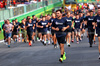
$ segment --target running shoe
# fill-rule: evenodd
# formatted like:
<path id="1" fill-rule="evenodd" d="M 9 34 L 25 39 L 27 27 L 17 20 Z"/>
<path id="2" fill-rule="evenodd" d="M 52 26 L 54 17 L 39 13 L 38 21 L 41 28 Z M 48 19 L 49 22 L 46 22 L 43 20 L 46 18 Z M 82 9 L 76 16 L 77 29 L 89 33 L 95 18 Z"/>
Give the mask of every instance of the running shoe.
<path id="1" fill-rule="evenodd" d="M 15 41 L 17 42 L 17 38 Z"/>
<path id="2" fill-rule="evenodd" d="M 6 44 L 7 45 L 8 45 L 7 41 Z"/>
<path id="3" fill-rule="evenodd" d="M 64 52 L 63 56 L 63 60 L 66 60 L 66 52 Z"/>
<path id="4" fill-rule="evenodd" d="M 29 46 L 33 46 L 32 45 L 29 41 Z"/>
<path id="5" fill-rule="evenodd" d="M 54 44 L 54 48 L 57 48 L 57 44 Z"/>
<path id="6" fill-rule="evenodd" d="M 77 44 L 79 44 L 79 41 L 77 41 Z"/>
<path id="7" fill-rule="evenodd" d="M 48 41 L 48 45 L 50 45 L 50 41 Z"/>
<path id="8" fill-rule="evenodd" d="M 26 40 L 24 40 L 24 43 L 26 43 Z"/>
<path id="9" fill-rule="evenodd" d="M 92 46 L 93 45 L 90 45 L 90 49 Z"/>
<path id="10" fill-rule="evenodd" d="M 62 63 L 63 62 L 63 58 L 61 58 L 58 60 Z"/>
<path id="11" fill-rule="evenodd" d="M 96 44 L 96 41 L 94 41 L 94 44 Z"/>
<path id="12" fill-rule="evenodd" d="M 73 43 L 74 43 L 74 40 L 70 41 Z"/>
<path id="13" fill-rule="evenodd" d="M 79 41 L 82 41 L 82 38 L 79 38 Z"/>
<path id="14" fill-rule="evenodd" d="M 34 39 L 33 41 L 32 39 L 32 43 L 35 43 Z"/>
<path id="15" fill-rule="evenodd" d="M 44 46 L 46 46 L 46 43 L 44 43 Z"/>
<path id="16" fill-rule="evenodd" d="M 10 45 L 8 45 L 8 48 L 10 48 Z"/>
<path id="17" fill-rule="evenodd" d="M 70 47 L 70 44 L 68 42 L 68 47 Z"/>
<path id="18" fill-rule="evenodd" d="M 98 58 L 100 59 L 100 54 Z"/>
<path id="19" fill-rule="evenodd" d="M 52 45 L 54 45 L 54 42 L 52 42 Z"/>

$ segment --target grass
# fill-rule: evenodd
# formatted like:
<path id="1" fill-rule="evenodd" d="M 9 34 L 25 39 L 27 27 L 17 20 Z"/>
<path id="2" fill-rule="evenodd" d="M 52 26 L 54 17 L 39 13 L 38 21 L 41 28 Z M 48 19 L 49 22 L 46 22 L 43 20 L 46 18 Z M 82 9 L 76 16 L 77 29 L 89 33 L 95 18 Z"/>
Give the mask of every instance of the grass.
<path id="1" fill-rule="evenodd" d="M 3 33 L 2 31 L 0 34 L 0 40 L 2 40 L 4 38 Z"/>

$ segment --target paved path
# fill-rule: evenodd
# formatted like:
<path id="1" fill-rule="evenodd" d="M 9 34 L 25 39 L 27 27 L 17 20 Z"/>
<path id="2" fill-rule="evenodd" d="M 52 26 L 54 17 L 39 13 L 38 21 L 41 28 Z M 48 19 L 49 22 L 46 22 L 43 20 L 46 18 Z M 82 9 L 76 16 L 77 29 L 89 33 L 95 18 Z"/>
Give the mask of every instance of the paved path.
<path id="1" fill-rule="evenodd" d="M 23 43 L 11 44 L 11 48 L 7 48 L 7 46 L 3 44 L 0 44 L 0 66 L 100 66 L 100 60 L 98 60 L 98 46 L 98 42 L 96 42 L 97 44 L 92 46 L 94 47 L 90 48 L 89 49 L 88 39 L 86 38 L 84 38 L 83 41 L 80 42 L 80 44 L 72 43 L 70 48 L 65 45 L 65 50 L 67 53 L 67 60 L 63 62 L 65 63 L 61 63 L 58 61 L 60 57 L 60 52 L 59 48 L 55 49 L 54 49 L 53 45 L 51 45 L 43 46 L 42 43 L 38 42 L 37 42 L 31 47 L 29 47 L 27 43 Z"/>

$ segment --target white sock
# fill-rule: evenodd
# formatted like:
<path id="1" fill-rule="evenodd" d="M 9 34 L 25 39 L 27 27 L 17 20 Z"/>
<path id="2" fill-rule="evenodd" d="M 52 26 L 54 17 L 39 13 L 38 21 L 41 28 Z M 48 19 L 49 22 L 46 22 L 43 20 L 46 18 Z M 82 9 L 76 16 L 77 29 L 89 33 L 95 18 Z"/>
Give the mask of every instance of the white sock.
<path id="1" fill-rule="evenodd" d="M 46 43 L 46 41 L 43 42 Z"/>
<path id="2" fill-rule="evenodd" d="M 42 40 L 43 42 L 45 41 L 43 40 Z"/>
<path id="3" fill-rule="evenodd" d="M 50 40 L 48 40 L 48 44 L 50 44 Z"/>

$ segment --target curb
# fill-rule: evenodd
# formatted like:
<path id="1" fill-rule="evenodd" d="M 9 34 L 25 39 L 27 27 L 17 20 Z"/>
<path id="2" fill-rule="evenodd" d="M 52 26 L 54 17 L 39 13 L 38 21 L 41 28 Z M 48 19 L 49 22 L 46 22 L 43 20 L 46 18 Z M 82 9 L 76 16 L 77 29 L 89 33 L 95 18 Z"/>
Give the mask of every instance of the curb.
<path id="1" fill-rule="evenodd" d="M 4 41 L 5 40 L 1 40 L 0 43 L 3 43 Z"/>

